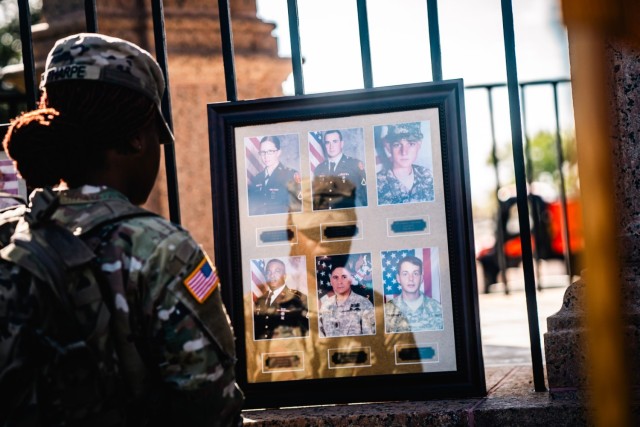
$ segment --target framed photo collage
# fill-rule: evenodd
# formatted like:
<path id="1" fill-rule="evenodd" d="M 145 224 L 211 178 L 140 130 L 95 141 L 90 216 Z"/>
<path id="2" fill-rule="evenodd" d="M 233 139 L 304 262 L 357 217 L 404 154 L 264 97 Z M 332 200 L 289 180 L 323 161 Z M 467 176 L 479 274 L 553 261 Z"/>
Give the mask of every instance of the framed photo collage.
<path id="1" fill-rule="evenodd" d="M 231 317 L 237 341 L 239 382 L 247 396 L 247 407 L 262 407 L 457 396 L 477 396 L 485 394 L 478 321 L 463 105 L 461 80 L 326 94 L 213 104 L 208 105 L 216 264 L 223 284 L 223 296 Z M 322 393 L 329 385 L 337 387 L 336 393 Z"/>

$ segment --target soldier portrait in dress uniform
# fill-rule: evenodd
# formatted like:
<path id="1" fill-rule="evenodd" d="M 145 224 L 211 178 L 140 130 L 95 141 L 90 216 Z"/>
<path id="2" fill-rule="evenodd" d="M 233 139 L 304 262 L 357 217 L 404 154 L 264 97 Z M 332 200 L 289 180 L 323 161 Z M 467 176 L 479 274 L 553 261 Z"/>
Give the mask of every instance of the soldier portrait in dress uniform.
<path id="1" fill-rule="evenodd" d="M 382 161 L 382 168 L 377 174 L 377 183 L 378 205 L 385 205 L 434 201 L 434 180 L 431 165 L 431 149 L 429 129 L 429 121 L 421 122 L 404 123 L 374 127 L 374 132 L 376 139 L 376 149 L 378 156 Z"/>
<path id="2" fill-rule="evenodd" d="M 297 289 L 293 289 L 286 285 L 287 275 L 285 261 L 274 257 L 265 264 L 264 271 L 265 286 L 262 294 L 254 303 L 254 334 L 255 340 L 307 337 L 309 332 L 308 310 L 307 295 Z"/>
<path id="3" fill-rule="evenodd" d="M 285 157 L 289 160 L 288 164 L 299 164 L 299 149 L 297 135 L 282 135 L 280 136 L 263 136 L 257 144 L 257 138 L 246 138 L 245 143 L 248 153 L 247 164 L 249 215 L 262 215 L 295 212 L 300 212 L 302 207 L 301 180 L 298 170 L 285 165 L 281 160 Z M 281 139 L 285 139 L 288 143 L 287 148 L 292 151 L 284 154 L 285 148 Z M 258 173 L 252 174 L 256 161 L 260 164 Z M 252 155 L 253 151 L 257 151 L 257 156 Z"/>
<path id="4" fill-rule="evenodd" d="M 343 256 L 338 255 L 321 257 L 317 257 L 317 268 L 319 297 L 319 336 L 323 338 L 349 336 L 374 335 L 376 330 L 371 277 L 371 259 L 370 254 L 356 254 Z M 326 284 L 331 285 L 328 291 Z"/>
<path id="5" fill-rule="evenodd" d="M 309 137 L 310 147 L 311 168 L 313 173 L 312 190 L 313 210 L 338 209 L 350 208 L 367 206 L 367 183 L 364 162 L 358 159 L 364 157 L 363 130 L 362 128 L 340 130 L 334 129 L 321 132 L 312 132 Z M 320 158 L 324 159 L 314 168 L 314 163 Z M 316 149 L 318 144 L 322 150 Z M 312 143 L 319 140 L 319 144 Z"/>
<path id="6" fill-rule="evenodd" d="M 386 333 L 414 332 L 438 330 L 443 330 L 443 316 L 441 302 L 425 294 L 423 260 L 414 255 L 406 255 L 402 257 L 392 257 L 396 252 L 394 251 L 383 256 L 383 274 L 391 275 L 391 271 L 395 271 L 394 284 L 390 284 L 388 276 L 384 282 L 388 288 L 399 288 L 400 293 L 391 299 L 389 295 L 395 289 L 385 289 L 387 297 L 384 308 Z M 397 258 L 397 263 L 393 262 L 393 258 Z M 386 263 L 389 268 L 384 268 Z"/>

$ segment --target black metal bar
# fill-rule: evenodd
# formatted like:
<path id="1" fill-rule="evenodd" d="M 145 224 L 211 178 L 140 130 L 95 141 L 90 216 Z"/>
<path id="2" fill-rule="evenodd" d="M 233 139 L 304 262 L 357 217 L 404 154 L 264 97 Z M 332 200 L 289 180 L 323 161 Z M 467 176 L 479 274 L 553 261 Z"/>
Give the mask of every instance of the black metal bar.
<path id="1" fill-rule="evenodd" d="M 33 51 L 31 27 L 31 15 L 28 0 L 18 0 L 20 28 L 21 41 L 22 45 L 23 69 L 28 109 L 35 109 L 37 104 L 37 99 L 39 91 L 37 87 L 35 68 L 35 63 Z"/>
<path id="2" fill-rule="evenodd" d="M 534 226 L 533 230 L 534 240 L 536 244 L 533 250 L 535 261 L 535 276 L 538 289 L 542 289 L 540 281 L 540 255 L 538 250 L 541 237 L 540 217 L 533 194 L 531 185 L 534 179 L 534 170 L 531 153 L 531 142 L 530 135 L 528 131 L 526 105 L 526 85 L 520 85 L 521 97 L 522 122 L 524 138 L 525 169 L 529 192 L 529 199 L 531 202 L 530 211 Z"/>
<path id="3" fill-rule="evenodd" d="M 433 81 L 440 81 L 443 79 L 442 66 L 442 61 L 440 41 L 439 21 L 438 16 L 437 0 L 427 0 L 428 25 L 429 29 L 429 35 L 431 59 L 432 75 Z"/>
<path id="4" fill-rule="evenodd" d="M 563 170 L 564 158 L 562 144 L 562 140 L 560 132 L 560 125 L 558 101 L 557 83 L 552 85 L 553 86 L 555 121 L 556 139 L 556 146 L 559 177 L 560 181 L 559 185 L 560 189 L 562 221 L 562 226 L 564 245 L 563 252 L 565 259 L 566 270 L 569 278 L 569 284 L 571 283 L 572 277 L 571 255 L 569 223 L 568 219 L 566 190 Z"/>
<path id="5" fill-rule="evenodd" d="M 513 13 L 511 0 L 501 0 L 506 63 L 513 151 L 517 196 L 517 201 L 522 252 L 522 258 L 527 306 L 534 385 L 535 391 L 546 391 L 538 317 L 531 241 L 525 172 L 522 138 L 522 130 L 520 118 L 520 107 L 517 72 Z"/>
<path id="6" fill-rule="evenodd" d="M 545 85 L 551 85 L 557 83 L 569 83 L 572 81 L 567 78 L 557 78 L 559 79 L 543 80 L 539 80 L 524 82 L 519 83 L 520 86 Z M 504 87 L 508 85 L 505 83 L 490 83 L 486 84 L 471 85 L 465 86 L 465 89 L 495 88 L 500 87 Z"/>
<path id="7" fill-rule="evenodd" d="M 304 85 L 302 65 L 302 60 L 299 29 L 299 17 L 298 13 L 297 0 L 287 0 L 288 8 L 288 16 L 292 56 L 292 64 L 294 79 L 294 87 L 296 96 L 304 94 Z"/>
<path id="8" fill-rule="evenodd" d="M 85 9 L 86 27 L 88 32 L 95 33 L 99 33 L 98 27 L 97 8 L 96 4 L 96 0 L 85 0 Z"/>
<path id="9" fill-rule="evenodd" d="M 521 109 L 521 116 L 524 140 L 525 169 L 526 176 L 526 180 L 529 185 L 533 182 L 533 168 L 530 153 L 530 140 L 527 123 L 526 102 L 526 86 L 520 84 L 520 93 L 521 99 L 520 103 Z"/>
<path id="10" fill-rule="evenodd" d="M 218 0 L 221 39 L 222 43 L 222 52 L 225 76 L 225 80 L 227 99 L 229 101 L 237 101 L 237 88 L 233 44 L 233 38 L 231 24 L 231 18 L 229 4 L 229 0 Z"/>
<path id="11" fill-rule="evenodd" d="M 495 118 L 493 104 L 493 88 L 487 88 L 489 107 L 492 144 L 491 158 L 495 173 L 496 187 L 496 200 L 497 204 L 496 227 L 497 230 L 496 255 L 498 262 L 499 274 L 502 278 L 505 294 L 509 294 L 509 290 L 506 272 L 507 266 L 504 250 L 504 241 L 503 222 L 501 205 L 499 195 L 499 191 L 501 186 L 499 174 L 499 169 L 497 153 L 497 140 L 495 130 Z M 485 282 L 485 293 L 488 293 L 491 284 Z"/>
<path id="12" fill-rule="evenodd" d="M 367 88 L 372 88 L 373 86 L 372 66 L 371 55 L 369 31 L 368 21 L 367 6 L 366 0 L 357 0 L 357 5 L 359 28 L 360 43 L 363 75 L 364 87 Z"/>
<path id="13" fill-rule="evenodd" d="M 166 38 L 164 22 L 163 0 L 152 0 L 152 10 L 156 58 L 163 72 L 166 84 L 166 88 L 162 100 L 162 112 L 164 117 L 173 132 L 172 110 L 169 86 L 169 81 L 166 46 Z M 165 162 L 170 220 L 177 224 L 181 223 L 177 173 L 174 144 L 166 143 L 164 147 Z"/>

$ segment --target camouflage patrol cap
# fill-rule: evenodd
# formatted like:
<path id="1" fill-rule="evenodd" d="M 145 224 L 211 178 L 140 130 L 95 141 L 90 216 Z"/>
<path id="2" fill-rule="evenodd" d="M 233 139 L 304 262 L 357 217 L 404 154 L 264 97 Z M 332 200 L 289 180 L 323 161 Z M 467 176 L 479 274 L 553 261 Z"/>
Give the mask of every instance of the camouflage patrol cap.
<path id="1" fill-rule="evenodd" d="M 77 80 L 92 80 L 104 82 L 129 88 L 142 94 L 151 99 L 157 107 L 164 125 L 161 137 L 162 142 L 173 142 L 174 138 L 170 128 L 161 112 L 161 101 L 165 88 L 165 81 L 160 67 L 153 57 L 146 51 L 133 43 L 117 38 L 95 33 L 80 33 L 58 40 L 48 55 L 40 86 L 42 88 L 60 81 Z"/>
<path id="2" fill-rule="evenodd" d="M 385 142 L 392 142 L 397 141 L 402 139 L 413 140 L 423 140 L 423 135 L 421 131 L 421 122 L 412 122 L 410 123 L 405 123 L 387 126 L 386 135 L 383 131 L 382 139 L 383 138 Z"/>

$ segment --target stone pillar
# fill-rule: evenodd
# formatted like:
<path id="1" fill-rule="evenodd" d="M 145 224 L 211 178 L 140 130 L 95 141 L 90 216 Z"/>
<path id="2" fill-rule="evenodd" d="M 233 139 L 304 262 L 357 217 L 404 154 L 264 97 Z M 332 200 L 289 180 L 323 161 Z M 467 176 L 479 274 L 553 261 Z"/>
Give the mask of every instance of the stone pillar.
<path id="1" fill-rule="evenodd" d="M 589 371 L 590 363 L 586 337 L 593 331 L 585 326 L 585 301 L 592 293 L 586 296 L 585 283 L 591 286 L 599 286 L 614 293 L 619 291 L 621 296 L 617 314 L 622 314 L 624 347 L 622 351 L 628 367 L 610 365 L 611 369 L 625 369 L 623 373 L 630 389 L 637 391 L 640 387 L 640 324 L 640 109 L 640 49 L 636 38 L 633 44 L 628 40 L 608 34 L 604 49 L 605 75 L 608 104 L 603 105 L 604 114 L 608 114 L 610 129 L 608 137 L 613 167 L 613 183 L 605 182 L 601 184 L 612 188 L 615 204 L 615 219 L 619 252 L 619 275 L 612 271 L 609 280 L 593 282 L 589 277 L 589 265 L 583 274 L 583 278 L 568 288 L 560 311 L 547 319 L 549 331 L 545 335 L 545 350 L 548 380 L 552 397 L 593 398 L 595 389 L 591 388 L 593 371 Z M 635 409 L 638 395 L 633 396 Z M 622 390 L 621 399 L 627 394 Z M 572 62 L 572 68 L 580 65 Z M 599 372 L 606 376 L 607 372 Z M 601 394 L 604 390 L 597 390 Z"/>
<path id="2" fill-rule="evenodd" d="M 206 104 L 226 101 L 226 96 L 217 0 L 164 0 L 167 51 L 174 129 L 176 140 L 175 147 L 182 223 L 213 258 L 212 210 Z M 282 83 L 291 71 L 290 60 L 278 57 L 276 40 L 271 34 L 275 25 L 260 21 L 256 16 L 256 0 L 230 0 L 238 94 L 238 99 L 264 98 L 282 95 Z M 150 1 L 112 0 L 97 1 L 99 31 L 105 34 L 128 39 L 155 54 L 151 5 Z M 43 14 L 48 27 L 34 33 L 34 54 L 41 73 L 44 59 L 57 38 L 85 30 L 84 0 L 48 0 L 43 3 Z M 146 207 L 168 218 L 166 178 L 163 163 L 156 187 Z"/>
<path id="3" fill-rule="evenodd" d="M 623 312 L 625 323 L 625 341 L 628 352 L 628 376 L 632 390 L 640 391 L 640 329 L 640 43 L 631 43 L 619 40 L 609 42 L 607 48 L 612 74 L 610 84 L 611 96 L 612 150 L 616 173 L 614 177 L 617 216 L 620 232 L 621 277 Z"/>

